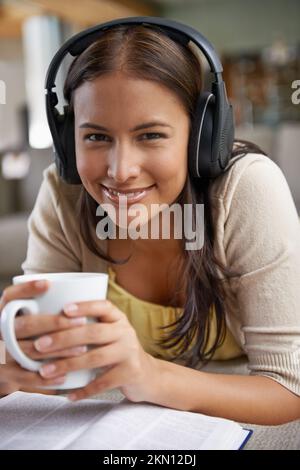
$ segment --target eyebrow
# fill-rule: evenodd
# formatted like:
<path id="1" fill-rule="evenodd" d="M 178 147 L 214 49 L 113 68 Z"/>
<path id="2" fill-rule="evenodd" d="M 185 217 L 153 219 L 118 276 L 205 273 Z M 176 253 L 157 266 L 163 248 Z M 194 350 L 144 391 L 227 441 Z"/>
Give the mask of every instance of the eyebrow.
<path id="1" fill-rule="evenodd" d="M 169 127 L 171 128 L 173 127 L 168 124 L 160 121 L 153 121 L 145 123 L 144 123 L 137 126 L 131 129 L 130 128 L 130 132 L 138 131 L 139 130 L 157 126 Z M 85 122 L 78 127 L 81 128 L 92 128 L 98 130 L 105 131 L 109 132 L 109 129 L 94 123 Z"/>

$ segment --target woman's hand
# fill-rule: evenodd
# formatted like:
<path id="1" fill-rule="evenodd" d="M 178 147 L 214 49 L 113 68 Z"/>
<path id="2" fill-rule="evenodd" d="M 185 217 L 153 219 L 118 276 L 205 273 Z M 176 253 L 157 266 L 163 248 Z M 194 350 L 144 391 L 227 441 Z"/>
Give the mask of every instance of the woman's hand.
<path id="1" fill-rule="evenodd" d="M 37 335 L 53 332 L 59 330 L 68 330 L 86 322 L 86 319 L 78 318 L 72 320 L 62 314 L 56 315 L 48 315 L 27 315 L 17 316 L 15 320 L 16 337 L 19 339 L 19 344 L 24 353 L 33 359 L 39 360 L 58 356 L 63 357 L 68 357 L 81 354 L 87 349 L 77 349 L 71 348 L 43 353 L 38 352 L 33 345 L 34 339 Z M 34 389 L 49 385 L 55 385 L 62 384 L 65 379 L 64 373 L 54 379 L 45 379 L 37 372 L 31 372 L 21 367 L 7 352 L 6 355 L 6 364 L 0 365 L 0 396 L 7 394 L 20 389 Z M 0 299 L 0 314 L 6 304 L 12 300 L 30 298 L 40 295 L 48 289 L 49 285 L 47 281 L 32 281 L 10 286 L 5 289 Z"/>
<path id="2" fill-rule="evenodd" d="M 62 376 L 68 372 L 86 368 L 105 368 L 104 372 L 85 387 L 67 396 L 72 400 L 81 399 L 114 388 L 119 388 L 128 399 L 135 402 L 142 401 L 151 401 L 151 394 L 158 381 L 158 371 L 157 360 L 144 351 L 137 337 L 135 330 L 130 324 L 125 314 L 108 300 L 81 302 L 67 306 L 64 310 L 66 315 L 71 318 L 83 317 L 92 317 L 97 318 L 98 322 L 92 322 L 67 332 L 61 331 L 36 340 L 34 344 L 38 351 L 48 352 L 53 350 L 71 348 L 83 345 L 91 345 L 95 347 L 79 357 L 58 360 L 41 368 L 40 372 L 44 378 L 52 378 Z M 49 346 L 41 346 L 47 342 Z"/>

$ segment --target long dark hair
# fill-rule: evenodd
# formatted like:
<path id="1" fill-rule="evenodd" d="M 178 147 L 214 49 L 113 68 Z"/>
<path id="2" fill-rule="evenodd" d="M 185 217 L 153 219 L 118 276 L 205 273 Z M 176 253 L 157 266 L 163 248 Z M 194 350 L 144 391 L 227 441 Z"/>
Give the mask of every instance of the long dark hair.
<path id="1" fill-rule="evenodd" d="M 84 82 L 121 69 L 128 75 L 137 78 L 151 80 L 164 85 L 178 96 L 189 115 L 191 123 L 194 116 L 195 104 L 202 87 L 199 60 L 191 50 L 172 40 L 159 29 L 140 25 L 136 26 L 119 26 L 109 30 L 72 62 L 67 75 L 64 88 L 64 95 L 69 104 L 69 109 L 73 111 L 73 92 Z M 177 265 L 179 282 L 173 300 L 178 292 L 184 287 L 186 302 L 181 316 L 166 328 L 170 330 L 169 334 L 163 335 L 157 343 L 164 349 L 177 348 L 177 354 L 170 360 L 176 360 L 185 356 L 190 347 L 188 358 L 184 360 L 188 367 L 192 367 L 200 361 L 204 364 L 210 360 L 216 350 L 224 341 L 226 330 L 224 304 L 224 288 L 217 271 L 217 266 L 227 278 L 234 275 L 216 259 L 213 252 L 214 226 L 211 216 L 211 207 L 209 197 L 210 179 L 195 182 L 188 174 L 184 187 L 177 200 L 182 204 L 192 204 L 194 212 L 197 204 L 204 204 L 204 246 L 199 250 L 184 250 L 186 241 L 183 235 L 182 243 L 183 257 Z M 127 262 L 130 257 L 125 260 L 115 260 L 101 250 L 95 237 L 95 229 L 97 222 L 96 211 L 98 204 L 85 189 L 82 184 L 79 204 L 80 230 L 87 247 L 95 254 L 110 263 L 121 264 Z M 247 141 L 236 139 L 232 157 L 243 156 L 250 152 L 266 154 L 257 146 Z M 210 331 L 211 309 L 215 306 L 216 334 L 212 346 L 207 350 Z M 190 348 L 193 341 L 196 343 Z"/>

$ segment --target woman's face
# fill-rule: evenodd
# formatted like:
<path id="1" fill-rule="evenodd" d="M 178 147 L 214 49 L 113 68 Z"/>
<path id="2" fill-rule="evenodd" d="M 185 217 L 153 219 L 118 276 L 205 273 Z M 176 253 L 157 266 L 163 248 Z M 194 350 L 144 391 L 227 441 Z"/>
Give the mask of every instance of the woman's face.
<path id="1" fill-rule="evenodd" d="M 166 204 L 171 205 L 183 189 L 187 174 L 187 152 L 189 133 L 189 117 L 176 95 L 165 87 L 153 81 L 131 78 L 119 72 L 115 72 L 84 83 L 75 91 L 74 102 L 76 157 L 78 172 L 84 186 L 91 196 L 100 204 L 109 204 L 112 208 L 112 214 L 107 211 L 109 216 L 118 223 L 113 216 L 113 211 L 118 218 L 119 211 L 126 205 L 127 209 L 134 203 L 143 204 L 145 209 L 141 225 L 147 222 L 160 211 L 151 211 L 151 204 Z M 122 196 L 111 196 L 106 188 L 112 188 L 120 192 Z M 138 195 L 137 190 L 148 188 L 146 192 Z M 127 196 L 122 191 L 132 193 Z"/>

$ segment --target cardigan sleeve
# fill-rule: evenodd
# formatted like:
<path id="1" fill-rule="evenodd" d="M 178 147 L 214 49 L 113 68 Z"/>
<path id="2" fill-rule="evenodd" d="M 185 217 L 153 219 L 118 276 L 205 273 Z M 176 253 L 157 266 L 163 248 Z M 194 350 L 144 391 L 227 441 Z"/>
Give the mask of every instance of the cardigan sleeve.
<path id="1" fill-rule="evenodd" d="M 53 272 L 72 272 L 81 270 L 80 261 L 77 255 L 77 249 L 75 235 L 78 229 L 74 225 L 74 207 L 69 208 L 66 204 L 61 206 L 59 183 L 54 164 L 51 164 L 43 173 L 43 180 L 33 209 L 27 224 L 29 234 L 26 259 L 22 264 L 22 268 L 25 274 Z"/>
<path id="2" fill-rule="evenodd" d="M 253 161 L 248 165 L 230 190 L 228 185 L 224 201 L 226 220 L 224 230 L 224 249 L 227 267 L 237 274 L 234 293 L 236 300 L 241 334 L 244 339 L 244 349 L 247 355 L 250 374 L 267 376 L 277 381 L 296 394 L 300 396 L 300 228 L 299 217 L 287 182 L 280 168 L 270 159 L 263 157 Z"/>

